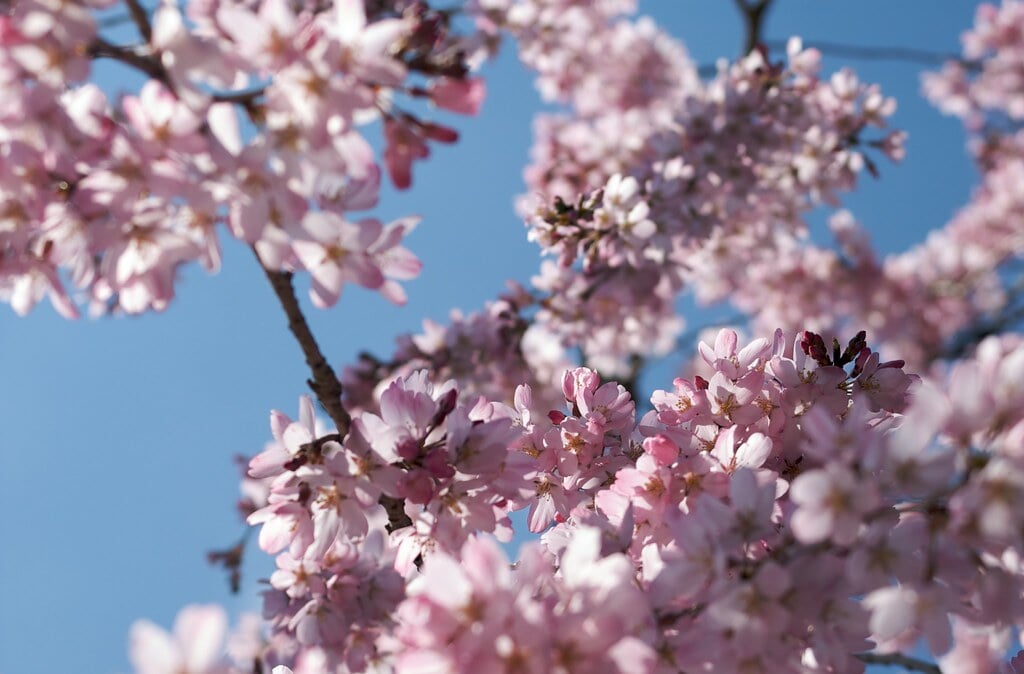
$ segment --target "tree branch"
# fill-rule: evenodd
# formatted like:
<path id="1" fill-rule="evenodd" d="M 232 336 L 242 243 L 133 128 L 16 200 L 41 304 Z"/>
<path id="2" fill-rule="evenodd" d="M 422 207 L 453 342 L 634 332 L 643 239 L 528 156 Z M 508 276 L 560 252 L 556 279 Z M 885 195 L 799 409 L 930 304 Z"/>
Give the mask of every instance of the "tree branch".
<path id="1" fill-rule="evenodd" d="M 390 532 L 412 525 L 412 521 L 405 512 L 404 508 L 405 504 L 403 499 L 391 497 L 386 495 L 382 495 L 377 502 L 384 507 L 387 513 L 389 521 L 386 529 Z"/>
<path id="2" fill-rule="evenodd" d="M 88 51 L 89 56 L 93 58 L 109 58 L 119 61 L 137 69 L 153 78 L 169 84 L 169 79 L 165 70 L 160 62 L 151 55 L 141 53 L 132 47 L 112 44 L 101 37 L 96 37 L 89 46 Z"/>
<path id="3" fill-rule="evenodd" d="M 351 418 L 342 402 L 342 386 L 335 373 L 324 357 L 299 306 L 292 283 L 292 273 L 269 270 L 259 261 L 288 319 L 288 327 L 301 347 L 312 376 L 307 382 L 310 388 L 335 424 L 342 438 L 347 434 L 351 423 Z"/>
<path id="4" fill-rule="evenodd" d="M 927 66 L 940 66 L 949 61 L 954 61 L 971 73 L 981 71 L 981 61 L 963 59 L 958 54 L 895 46 L 874 46 L 856 45 L 818 40 L 804 40 L 804 46 L 816 48 L 824 54 L 848 59 L 872 61 L 891 61 L 912 63 Z M 717 73 L 717 65 L 710 63 L 698 64 L 698 74 L 702 77 L 711 77 Z M 785 50 L 788 42 L 783 40 L 765 39 L 762 44 L 773 50 Z"/>
<path id="5" fill-rule="evenodd" d="M 125 0 L 133 21 L 138 29 L 140 34 L 147 44 L 151 42 L 152 36 L 152 29 L 147 12 L 138 0 Z"/>
<path id="6" fill-rule="evenodd" d="M 266 268 L 254 249 L 255 254 L 288 318 L 288 326 L 302 349 L 307 363 L 314 377 L 306 382 L 336 425 L 342 439 L 347 434 L 351 425 L 351 418 L 342 401 L 342 386 L 335 373 L 324 357 L 299 306 L 292 283 L 292 273 L 275 271 Z M 412 525 L 412 521 L 404 511 L 405 500 L 382 495 L 378 502 L 385 508 L 389 519 L 388 530 L 392 531 Z"/>
<path id="7" fill-rule="evenodd" d="M 854 656 L 866 664 L 872 664 L 904 667 L 905 670 L 923 672 L 926 674 L 943 674 L 938 665 L 922 660 L 898 653 L 890 654 L 861 653 Z"/>
<path id="8" fill-rule="evenodd" d="M 819 40 L 805 40 L 805 46 L 817 48 L 821 52 L 840 57 L 865 60 L 875 60 L 902 61 L 931 66 L 941 65 L 948 61 L 956 61 L 969 70 L 980 70 L 980 62 L 964 60 L 958 54 L 895 46 L 873 46 L 855 45 Z M 784 49 L 786 45 L 785 41 L 777 40 L 766 40 L 765 44 L 774 49 Z"/>
<path id="9" fill-rule="evenodd" d="M 158 58 L 151 54 L 139 52 L 140 47 L 113 44 L 101 37 L 96 37 L 89 46 L 88 53 L 91 58 L 109 58 L 128 65 L 161 82 L 174 92 L 174 86 L 165 68 Z M 266 94 L 266 85 L 255 88 L 237 91 L 219 92 L 210 95 L 210 101 L 238 104 L 251 112 L 259 98 Z"/>
<path id="10" fill-rule="evenodd" d="M 266 85 L 251 89 L 229 92 L 225 92 L 212 94 L 211 99 L 214 102 L 220 102 L 235 103 L 245 106 L 249 106 L 266 93 Z"/>
<path id="11" fill-rule="evenodd" d="M 740 11 L 744 22 L 745 35 L 744 39 L 743 56 L 747 55 L 762 42 L 762 37 L 764 21 L 773 0 L 733 0 Z"/>

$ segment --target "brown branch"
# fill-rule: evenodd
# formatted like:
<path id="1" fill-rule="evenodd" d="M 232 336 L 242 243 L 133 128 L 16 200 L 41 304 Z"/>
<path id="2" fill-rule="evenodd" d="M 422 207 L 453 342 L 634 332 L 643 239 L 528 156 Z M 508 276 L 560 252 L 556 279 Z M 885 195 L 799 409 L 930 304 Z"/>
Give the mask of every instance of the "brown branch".
<path id="1" fill-rule="evenodd" d="M 211 97 L 212 102 L 221 102 L 234 103 L 246 106 L 251 105 L 266 92 L 266 87 L 262 86 L 257 88 L 233 92 L 214 93 Z"/>
<path id="2" fill-rule="evenodd" d="M 771 5 L 772 0 L 733 0 L 740 11 L 743 19 L 745 32 L 743 54 L 745 56 L 755 49 L 762 41 L 763 27 L 767 12 Z"/>
<path id="3" fill-rule="evenodd" d="M 152 55 L 140 53 L 134 47 L 113 44 L 100 37 L 96 37 L 88 47 L 88 55 L 93 58 L 110 58 L 135 68 L 155 79 L 170 85 L 169 78 L 166 71 L 160 62 Z"/>
<path id="4" fill-rule="evenodd" d="M 324 357 L 298 303 L 292 283 L 292 273 L 272 270 L 263 265 L 257 252 L 256 255 L 288 319 L 288 326 L 302 349 L 307 364 L 312 374 L 312 378 L 307 380 L 308 385 L 335 424 L 339 433 L 343 437 L 347 434 L 352 420 L 342 402 L 342 386 L 335 373 Z"/>
<path id="5" fill-rule="evenodd" d="M 298 303 L 292 283 L 293 273 L 268 270 L 254 249 L 255 254 L 288 318 L 288 326 L 302 349 L 307 363 L 314 377 L 306 382 L 336 425 L 340 436 L 344 438 L 351 426 L 351 418 L 342 401 L 342 385 L 321 352 Z M 389 519 L 388 530 L 392 531 L 412 525 L 412 521 L 404 511 L 404 500 L 382 495 L 378 502 L 385 508 Z"/>
<path id="6" fill-rule="evenodd" d="M 938 665 L 922 660 L 898 653 L 892 654 L 860 653 L 855 656 L 864 663 L 869 665 L 873 664 L 886 666 L 898 666 L 902 667 L 906 670 L 923 672 L 926 674 L 943 674 Z"/>
<path id="7" fill-rule="evenodd" d="M 88 55 L 92 58 L 109 58 L 128 65 L 161 82 L 173 92 L 174 86 L 167 71 L 157 56 L 139 51 L 142 46 L 115 45 L 100 37 L 96 37 L 88 47 Z M 266 93 L 266 85 L 256 88 L 232 92 L 212 93 L 211 102 L 223 102 L 241 105 L 253 116 L 257 100 Z"/>
<path id="8" fill-rule="evenodd" d="M 390 532 L 412 525 L 412 521 L 405 512 L 404 507 L 405 503 L 403 499 L 391 497 L 386 495 L 381 495 L 378 502 L 384 507 L 388 515 L 389 521 L 386 529 Z"/>
<path id="9" fill-rule="evenodd" d="M 138 0 L 126 0 L 127 5 L 132 19 L 146 43 L 150 43 L 152 39 L 152 29 L 148 15 L 145 9 Z"/>

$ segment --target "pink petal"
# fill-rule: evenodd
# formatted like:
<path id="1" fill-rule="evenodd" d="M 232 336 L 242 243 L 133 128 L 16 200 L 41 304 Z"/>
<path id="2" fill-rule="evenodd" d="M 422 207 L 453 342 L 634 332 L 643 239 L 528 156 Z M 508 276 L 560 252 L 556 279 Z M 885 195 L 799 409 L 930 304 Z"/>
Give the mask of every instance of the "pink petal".
<path id="1" fill-rule="evenodd" d="M 130 659 L 137 674 L 175 674 L 182 669 L 182 659 L 177 645 L 167 632 L 151 622 L 141 619 L 133 624 L 130 631 Z"/>
<path id="2" fill-rule="evenodd" d="M 437 106 L 457 113 L 469 115 L 477 115 L 486 93 L 486 88 L 483 80 L 479 78 L 471 78 L 462 80 L 444 77 L 434 80 L 431 84 L 429 90 L 431 98 Z"/>
<path id="3" fill-rule="evenodd" d="M 184 651 L 188 671 L 197 674 L 208 671 L 220 658 L 224 638 L 227 628 L 227 618 L 223 609 L 217 605 L 193 606 L 182 608 L 175 621 L 174 632 Z"/>

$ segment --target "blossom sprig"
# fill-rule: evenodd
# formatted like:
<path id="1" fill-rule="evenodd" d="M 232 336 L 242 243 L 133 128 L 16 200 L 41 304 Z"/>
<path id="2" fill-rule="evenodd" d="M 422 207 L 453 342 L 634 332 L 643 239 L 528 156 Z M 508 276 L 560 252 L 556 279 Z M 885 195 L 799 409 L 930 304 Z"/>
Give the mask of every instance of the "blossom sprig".
<path id="1" fill-rule="evenodd" d="M 376 205 L 383 167 L 399 189 L 411 186 L 411 163 L 429 155 L 428 142 L 455 142 L 457 131 L 399 108 L 400 96 L 429 100 L 434 106 L 461 114 L 476 114 L 484 94 L 483 81 L 470 75 L 475 37 L 455 31 L 448 15 L 421 3 L 369 3 L 347 0 L 326 4 L 269 0 L 253 3 L 163 3 L 150 15 L 131 2 L 138 43 L 117 45 L 103 36 L 92 11 L 117 5 L 107 0 L 92 2 L 22 2 L 0 17 L 0 121 L 5 131 L 0 147 L 0 296 L 22 315 L 46 295 L 63 316 L 76 317 L 84 300 L 94 312 L 164 310 L 172 300 L 179 268 L 195 260 L 214 272 L 222 261 L 218 237 L 223 230 L 255 248 L 263 265 L 272 271 L 309 271 L 313 278 L 311 294 L 317 306 L 332 306 L 346 283 L 361 284 L 400 304 L 406 297 L 397 282 L 417 276 L 420 262 L 398 244 L 414 223 L 408 217 L 386 226 L 376 219 L 347 216 Z M 146 76 L 141 88 L 113 102 L 89 80 L 94 59 L 114 59 Z M 361 128 L 383 116 L 386 147 L 377 159 Z"/>
<path id="2" fill-rule="evenodd" d="M 278 570 L 272 575 L 266 601 L 273 628 L 293 636 L 302 646 L 325 648 L 340 659 L 369 657 L 357 644 L 376 640 L 404 593 L 403 577 L 415 575 L 418 565 L 433 552 L 459 549 L 472 533 L 509 531 L 507 506 L 525 493 L 527 465 L 508 448 L 517 433 L 510 409 L 481 400 L 460 404 L 453 382 L 434 387 L 422 371 L 394 380 L 380 395 L 377 414 L 365 411 L 355 416 L 346 436 L 317 430 L 310 399 L 303 398 L 298 422 L 276 411 L 270 419 L 276 441 L 250 462 L 250 476 L 270 480 L 266 503 L 247 517 L 250 524 L 262 526 L 259 539 L 261 549 L 277 555 Z M 383 497 L 401 500 L 411 525 L 394 531 L 381 501 Z"/>
<path id="3" fill-rule="evenodd" d="M 228 617 L 223 608 L 216 605 L 189 605 L 182 608 L 175 619 L 173 629 L 169 632 L 146 620 L 136 621 L 131 627 L 129 657 L 135 672 L 142 674 L 249 674 L 253 662 L 263 661 L 265 641 L 260 633 L 259 617 L 251 614 L 243 615 L 232 632 L 228 634 Z"/>
<path id="4" fill-rule="evenodd" d="M 999 5 L 984 3 L 976 9 L 974 26 L 961 36 L 964 59 L 959 61 L 949 60 L 938 73 L 926 73 L 923 79 L 923 91 L 943 112 L 963 118 L 969 125 L 977 129 L 983 126 L 987 116 L 1003 115 L 1012 120 L 1024 119 L 1024 100 L 1020 93 L 1024 79 L 1024 45 L 1018 28 L 1024 17 L 1021 3 L 1009 1 Z"/>
<path id="5" fill-rule="evenodd" d="M 876 338 L 915 369 L 922 370 L 932 362 L 958 357 L 984 336 L 1015 325 L 1020 288 L 1013 269 L 1024 255 L 1019 198 L 1024 172 L 1024 137 L 1016 122 L 1024 112 L 1019 86 L 1024 70 L 1020 23 L 1023 16 L 1019 1 L 980 5 L 973 28 L 962 35 L 963 58 L 949 61 L 940 71 L 923 75 L 923 92 L 941 112 L 962 118 L 969 134 L 969 144 L 982 176 L 968 203 L 944 226 L 930 233 L 924 242 L 904 252 L 883 257 L 873 251 L 868 236 L 850 213 L 840 210 L 829 223 L 837 242 L 835 248 L 818 246 L 792 236 L 777 234 L 774 246 L 750 246 L 745 250 L 744 281 L 734 288 L 731 299 L 753 317 L 758 331 L 783 326 L 791 330 L 809 327 L 823 333 L 838 333 L 852 326 L 867 326 Z"/>
<path id="6" fill-rule="evenodd" d="M 652 617 L 625 555 L 603 555 L 598 529 L 581 529 L 563 552 L 557 569 L 545 559 L 537 544 L 525 548 L 513 569 L 495 543 L 483 539 L 469 540 L 456 558 L 442 553 L 426 560 L 422 575 L 410 583 L 408 599 L 399 607 L 395 672 L 405 674 L 433 671 L 486 671 L 498 673 L 567 671 L 582 672 L 650 672 L 658 654 L 639 636 L 650 630 Z"/>
<path id="7" fill-rule="evenodd" d="M 676 298 L 689 287 L 704 301 L 720 300 L 747 283 L 743 271 L 753 258 L 771 258 L 788 237 L 805 235 L 804 213 L 818 203 L 835 203 L 840 193 L 853 189 L 861 172 L 878 173 L 873 153 L 900 160 L 904 133 L 886 127 L 896 103 L 846 69 L 823 78 L 819 53 L 795 39 L 789 43 L 787 63 L 776 63 L 760 50 L 720 69 L 709 82 L 702 82 L 684 51 L 645 20 L 633 21 L 621 16 L 632 9 L 628 3 L 601 3 L 585 7 L 575 2 L 553 0 L 534 3 L 483 3 L 487 20 L 520 39 L 521 58 L 537 71 L 544 91 L 552 64 L 587 64 L 587 68 L 569 68 L 558 81 L 556 97 L 572 101 L 572 115 L 540 117 L 535 125 L 534 163 L 525 171 L 531 195 L 520 200 L 520 212 L 527 220 L 530 235 L 559 265 L 544 264 L 533 285 L 550 297 L 537 318 L 568 345 L 581 345 L 588 361 L 617 376 L 626 376 L 631 355 L 663 355 L 673 348 L 683 323 L 673 319 Z M 608 60 L 622 45 L 658 60 L 658 70 L 644 70 L 648 56 Z M 637 96 L 607 96 L 627 80 L 638 88 Z M 571 36 L 554 41 L 546 33 L 556 25 Z"/>

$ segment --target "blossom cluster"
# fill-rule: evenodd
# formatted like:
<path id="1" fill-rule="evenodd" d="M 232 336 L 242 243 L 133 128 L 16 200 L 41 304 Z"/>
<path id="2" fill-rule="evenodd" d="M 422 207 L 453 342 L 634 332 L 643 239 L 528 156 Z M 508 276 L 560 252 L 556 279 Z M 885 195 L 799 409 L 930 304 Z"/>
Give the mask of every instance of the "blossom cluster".
<path id="1" fill-rule="evenodd" d="M 920 370 L 937 359 L 958 357 L 977 335 L 988 334 L 1010 326 L 1020 292 L 1012 268 L 1024 255 L 1020 198 L 1024 177 L 1024 135 L 1006 122 L 1020 117 L 1017 82 L 1024 71 L 1020 24 L 1024 17 L 1021 2 L 1004 2 L 1000 8 L 985 4 L 978 10 L 975 28 L 964 34 L 964 61 L 950 61 L 941 72 L 925 74 L 924 91 L 939 110 L 962 117 L 972 135 L 970 145 L 981 172 L 981 181 L 968 202 L 945 226 L 930 233 L 927 240 L 905 252 L 882 258 L 875 253 L 866 233 L 849 212 L 839 211 L 829 222 L 837 244 L 834 249 L 815 245 L 788 234 L 777 234 L 775 246 L 750 251 L 743 283 L 737 286 L 730 299 L 752 318 L 757 330 L 781 325 L 791 331 L 803 326 L 834 335 L 852 325 L 866 326 L 890 351 Z"/>
<path id="2" fill-rule="evenodd" d="M 497 674 L 563 672 L 648 672 L 658 656 L 640 636 L 652 628 L 647 602 L 635 581 L 632 565 L 625 555 L 602 552 L 601 531 L 595 527 L 580 530 L 555 561 L 549 558 L 537 543 L 524 548 L 513 570 L 496 543 L 482 539 L 470 540 L 456 557 L 441 553 L 427 558 L 421 574 L 408 587 L 408 599 L 398 608 L 395 674 L 424 674 L 428 672 L 493 672 Z"/>
<path id="3" fill-rule="evenodd" d="M 1006 0 L 999 5 L 984 3 L 977 8 L 974 27 L 962 34 L 963 60 L 946 62 L 940 72 L 927 74 L 923 80 L 925 93 L 944 112 L 963 118 L 970 126 L 977 127 L 984 124 L 986 115 L 996 112 L 1012 120 L 1024 120 L 1024 41 L 1019 27 L 1024 19 L 1024 4 L 1014 0 Z"/>
<path id="4" fill-rule="evenodd" d="M 788 68 L 772 63 L 758 50 L 731 66 L 722 66 L 711 82 L 701 83 L 683 49 L 646 22 L 620 19 L 633 8 L 630 3 L 520 2 L 477 2 L 478 21 L 484 31 L 505 31 L 519 41 L 523 61 L 538 71 L 540 89 L 548 98 L 572 103 L 573 115 L 542 115 L 537 119 L 534 161 L 525 174 L 533 195 L 520 201 L 534 239 L 558 261 L 546 260 L 532 283 L 542 296 L 533 326 L 569 345 L 580 345 L 588 363 L 605 372 L 627 375 L 632 356 L 670 353 L 684 324 L 674 307 L 681 290 L 693 288 L 702 302 L 728 298 L 751 317 L 756 330 L 812 328 L 829 336 L 860 326 L 868 327 L 886 350 L 923 369 L 934 359 L 959 354 L 961 336 L 998 320 L 1012 299 L 1002 269 L 1022 254 L 1017 202 L 1024 148 L 1021 133 L 990 133 L 973 144 L 985 173 L 973 199 L 946 227 L 912 250 L 880 260 L 857 221 L 843 210 L 829 221 L 838 246 L 834 249 L 809 243 L 800 216 L 811 206 L 852 188 L 858 170 L 877 171 L 866 149 L 872 146 L 895 160 L 902 156 L 902 132 L 883 132 L 896 104 L 845 70 L 821 81 L 818 52 L 791 41 Z M 981 9 L 977 32 L 988 37 L 985 50 L 967 38 L 968 56 L 1012 70 L 1015 3 L 1004 3 L 1003 10 Z M 595 105 L 594 91 L 615 91 L 616 82 L 637 85 L 634 95 L 611 96 L 620 105 Z M 655 56 L 609 60 L 600 56 L 620 49 L 633 55 L 656 53 L 660 68 L 630 67 Z M 863 137 L 871 126 L 884 129 L 880 137 Z M 944 95 L 925 83 L 941 108 Z"/>
<path id="5" fill-rule="evenodd" d="M 906 651 L 920 639 L 954 671 L 995 671 L 1023 614 L 1024 507 L 1024 341 L 993 337 L 949 373 L 948 393 L 903 371 L 902 361 L 882 362 L 861 333 L 843 345 L 803 331 L 792 344 L 780 333 L 741 345 L 735 332 L 725 329 L 699 350 L 710 376 L 675 380 L 672 389 L 654 392 L 650 410 L 637 420 L 634 401 L 623 388 L 582 367 L 566 371 L 561 387 L 564 410 L 537 409 L 529 386 L 518 389 L 514 409 L 484 402 L 460 406 L 452 386 L 432 387 L 423 372 L 393 381 L 379 397 L 380 414 L 360 413 L 345 437 L 316 426 L 311 403 L 304 398 L 299 421 L 273 413 L 274 443 L 250 462 L 250 475 L 270 482 L 268 501 L 248 518 L 261 529 L 259 546 L 278 557 L 263 609 L 273 631 L 261 644 L 262 663 L 292 665 L 297 673 L 367 671 L 421 673 L 438 671 L 662 673 L 682 671 L 862 672 L 861 653 Z M 528 528 L 545 534 L 511 566 L 486 532 L 502 533 L 509 511 L 529 508 Z M 405 499 L 405 527 L 382 506 L 387 497 Z"/>
<path id="6" fill-rule="evenodd" d="M 357 283 L 400 303 L 406 297 L 397 282 L 417 276 L 421 264 L 400 243 L 416 221 L 410 217 L 386 225 L 375 219 L 348 215 L 375 206 L 381 179 L 381 165 L 359 127 L 381 119 L 385 138 L 382 162 L 396 187 L 409 187 L 412 163 L 427 156 L 431 142 L 450 143 L 458 137 L 453 129 L 418 117 L 397 106 L 399 94 L 463 114 L 475 114 L 483 96 L 483 81 L 469 75 L 469 59 L 478 52 L 474 36 L 452 32 L 447 17 L 422 3 L 288 2 L 284 0 L 189 2 L 183 12 L 176 3 L 161 3 L 151 18 L 138 19 L 139 44 L 115 44 L 100 33 L 93 10 L 113 8 L 113 0 L 76 1 L 36 0 L 17 3 L 0 15 L 0 293 L 21 314 L 46 295 L 65 317 L 79 312 L 67 285 L 80 289 L 95 312 L 114 308 L 129 313 L 164 309 L 173 296 L 177 269 L 194 260 L 215 271 L 221 258 L 218 235 L 222 229 L 255 249 L 262 265 L 273 271 L 309 270 L 315 304 L 333 305 L 346 284 Z M 89 78 L 93 61 L 102 57 L 143 72 L 146 78 L 140 89 L 112 102 Z"/>
<path id="7" fill-rule="evenodd" d="M 453 382 L 434 387 L 421 371 L 396 379 L 379 395 L 379 415 L 366 411 L 356 416 L 347 435 L 317 430 L 310 398 L 303 398 L 298 422 L 276 412 L 270 418 L 276 441 L 250 462 L 250 477 L 270 482 L 265 504 L 247 517 L 250 524 L 262 526 L 258 542 L 263 550 L 276 555 L 278 570 L 271 576 L 265 611 L 276 630 L 289 634 L 303 647 L 323 647 L 355 670 L 376 657 L 373 643 L 404 595 L 404 582 L 428 554 L 458 551 L 469 537 L 479 531 L 509 537 L 508 503 L 519 500 L 527 488 L 525 458 L 508 448 L 518 434 L 509 408 L 480 400 L 461 405 Z M 398 514 L 384 507 L 397 502 Z"/>
<path id="8" fill-rule="evenodd" d="M 872 148 L 894 160 L 902 158 L 904 133 L 885 128 L 896 103 L 846 69 L 823 78 L 819 53 L 791 40 L 787 64 L 775 63 L 759 49 L 729 65 L 723 61 L 710 81 L 702 81 L 683 48 L 645 19 L 634 21 L 620 17 L 632 4 L 617 2 L 583 3 L 568 0 L 536 2 L 480 2 L 484 24 L 502 27 L 517 40 L 523 62 L 537 70 L 541 93 L 571 104 L 570 115 L 542 115 L 536 120 L 533 161 L 525 173 L 530 194 L 519 201 L 533 240 L 558 261 L 547 261 L 532 282 L 548 299 L 536 318 L 569 345 L 580 345 L 588 361 L 604 371 L 625 376 L 630 355 L 667 354 L 683 326 L 674 306 L 683 289 L 693 287 L 703 301 L 719 300 L 747 284 L 745 265 L 759 255 L 771 255 L 779 235 L 804 235 L 803 214 L 816 204 L 836 202 L 838 194 L 853 189 L 860 171 L 877 172 Z"/>

